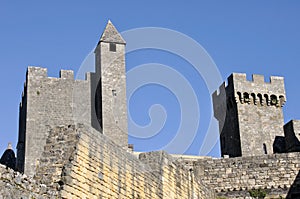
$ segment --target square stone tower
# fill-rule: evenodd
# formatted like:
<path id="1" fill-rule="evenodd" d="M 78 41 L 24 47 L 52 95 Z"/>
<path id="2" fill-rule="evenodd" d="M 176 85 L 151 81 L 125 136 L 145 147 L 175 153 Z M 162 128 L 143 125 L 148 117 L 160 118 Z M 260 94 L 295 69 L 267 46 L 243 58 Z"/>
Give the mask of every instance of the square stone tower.
<path id="1" fill-rule="evenodd" d="M 91 87 L 93 96 L 91 97 L 92 111 L 92 125 L 93 127 L 107 136 L 117 144 L 127 149 L 128 147 L 128 135 L 127 112 L 126 87 L 125 49 L 126 43 L 122 37 L 111 22 L 112 21 L 108 21 L 107 25 L 95 50 L 95 55 L 96 73 L 92 74 L 92 83 Z"/>
<path id="2" fill-rule="evenodd" d="M 19 135 L 17 147 L 17 161 L 16 166 L 18 170 L 30 176 L 34 175 L 49 135 L 49 127 L 77 123 L 82 123 L 93 127 L 101 133 L 105 134 L 109 138 L 117 144 L 127 149 L 128 142 L 127 125 L 126 77 L 125 64 L 125 42 L 111 22 L 109 21 L 95 50 L 96 64 L 95 62 L 96 73 L 87 73 L 85 80 L 75 80 L 73 71 L 61 70 L 59 78 L 48 77 L 47 68 L 33 67 L 29 67 L 27 71 L 26 80 L 20 105 L 19 122 Z"/>
<path id="3" fill-rule="evenodd" d="M 283 128 L 284 122 L 282 108 L 286 100 L 284 81 L 284 77 L 271 77 L 269 82 L 265 82 L 264 76 L 258 75 L 252 75 L 252 81 L 248 81 L 245 74 L 233 73 L 228 79 L 228 83 L 227 87 L 224 82 L 213 95 L 214 116 L 219 122 L 221 149 L 222 156 L 227 155 L 231 157 L 260 155 L 273 153 L 273 146 L 276 136 L 283 136 L 284 132 Z"/>
<path id="4" fill-rule="evenodd" d="M 17 148 L 17 158 L 16 169 L 22 172 L 29 176 L 34 176 L 37 165 L 40 163 L 40 158 L 46 144 L 47 137 L 49 136 L 49 127 L 52 126 L 71 124 L 78 122 L 87 124 L 91 124 L 90 85 L 90 79 L 82 80 L 74 80 L 74 75 L 73 71 L 65 70 L 61 70 L 59 78 L 48 77 L 47 70 L 46 68 L 36 67 L 28 67 L 22 97 L 19 109 L 19 132 Z"/>

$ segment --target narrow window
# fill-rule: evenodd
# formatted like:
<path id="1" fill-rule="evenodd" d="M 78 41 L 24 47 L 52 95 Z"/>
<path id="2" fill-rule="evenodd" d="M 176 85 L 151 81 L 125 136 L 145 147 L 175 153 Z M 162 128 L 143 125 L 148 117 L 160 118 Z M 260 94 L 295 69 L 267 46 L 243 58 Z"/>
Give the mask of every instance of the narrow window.
<path id="1" fill-rule="evenodd" d="M 265 142 L 263 145 L 264 154 L 267 154 L 267 148 Z"/>
<path id="2" fill-rule="evenodd" d="M 112 94 L 113 96 L 117 96 L 117 94 L 116 90 L 112 90 Z"/>
<path id="3" fill-rule="evenodd" d="M 109 48 L 110 51 L 112 52 L 116 52 L 116 44 L 114 43 L 110 43 Z"/>

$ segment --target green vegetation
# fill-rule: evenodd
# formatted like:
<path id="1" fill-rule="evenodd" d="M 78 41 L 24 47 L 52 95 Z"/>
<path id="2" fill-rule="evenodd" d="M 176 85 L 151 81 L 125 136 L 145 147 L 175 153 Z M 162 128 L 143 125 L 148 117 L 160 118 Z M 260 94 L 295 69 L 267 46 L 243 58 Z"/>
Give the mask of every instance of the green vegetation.
<path id="1" fill-rule="evenodd" d="M 254 197 L 262 199 L 265 198 L 266 194 L 267 195 L 266 191 L 261 189 L 256 189 L 258 190 L 250 190 L 249 193 L 251 197 Z"/>

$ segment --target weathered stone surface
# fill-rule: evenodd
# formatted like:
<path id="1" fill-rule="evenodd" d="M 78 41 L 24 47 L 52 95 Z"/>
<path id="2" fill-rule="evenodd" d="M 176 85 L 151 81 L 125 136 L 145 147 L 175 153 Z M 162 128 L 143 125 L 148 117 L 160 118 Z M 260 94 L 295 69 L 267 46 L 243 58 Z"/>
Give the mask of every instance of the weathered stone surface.
<path id="1" fill-rule="evenodd" d="M 125 43 L 111 22 L 108 22 L 107 26 L 95 51 L 96 63 L 96 73 L 88 73 L 85 80 L 74 80 L 74 75 L 73 71 L 65 70 L 61 70 L 59 78 L 48 77 L 47 73 L 47 69 L 38 67 L 28 67 L 24 89 L 20 106 L 19 138 L 17 148 L 17 169 L 31 176 L 35 175 L 35 170 L 44 147 L 47 136 L 47 126 L 53 126 L 72 123 L 84 123 L 92 126 L 100 132 L 111 138 L 116 144 L 121 146 L 126 150 L 128 145 L 127 122 L 126 84 L 125 57 Z M 115 49 L 111 49 L 111 45 L 114 45 Z"/>
<path id="2" fill-rule="evenodd" d="M 191 198 L 192 194 L 196 198 L 214 198 L 214 193 L 207 187 L 187 169 L 180 164 L 175 162 L 171 156 L 164 152 L 159 152 L 141 153 L 139 159 L 121 147 L 116 145 L 104 135 L 100 134 L 95 130 L 84 125 L 80 125 L 73 131 L 79 133 L 80 137 L 76 145 L 76 149 L 74 153 L 74 159 L 69 163 L 68 172 L 64 173 L 63 179 L 69 179 L 64 181 L 61 192 L 62 196 L 66 196 L 74 198 L 167 198 Z"/>
<path id="3" fill-rule="evenodd" d="M 75 121 L 85 123 L 91 123 L 90 98 L 90 80 L 74 80 L 73 71 L 68 71 L 62 70 L 60 73 L 60 78 L 52 78 L 47 76 L 47 69 L 36 67 L 29 67 L 27 73 L 26 81 L 23 94 L 22 101 L 20 108 L 20 120 L 19 137 L 17 149 L 17 169 L 22 172 L 25 172 L 28 176 L 33 176 L 40 157 L 44 147 L 46 144 L 46 139 L 48 135 L 47 126 L 72 123 Z"/>
<path id="4" fill-rule="evenodd" d="M 202 159 L 195 161 L 186 160 L 185 162 L 189 162 L 188 164 L 193 166 L 195 174 L 198 178 L 202 179 L 203 183 L 214 189 L 218 194 L 224 196 L 233 195 L 241 197 L 246 196 L 244 190 L 261 189 L 265 189 L 271 195 L 279 195 L 286 197 L 291 188 L 299 184 L 300 158 L 300 154 L 298 151 L 297 153 L 279 154 L 266 155 L 251 157 L 244 157 L 216 159 L 211 158 Z"/>
<path id="5" fill-rule="evenodd" d="M 30 199 L 34 198 L 38 199 L 53 198 L 57 198 L 57 192 L 55 191 L 50 190 L 46 185 L 42 184 L 41 184 L 32 178 L 20 173 L 14 171 L 14 170 L 10 169 L 3 165 L 0 165 L 0 198 L 3 199 L 18 199 L 16 198 Z"/>
<path id="6" fill-rule="evenodd" d="M 127 150 L 128 146 L 127 102 L 126 97 L 126 79 L 125 56 L 125 42 L 110 21 L 109 21 L 99 42 L 95 50 L 95 61 L 96 73 L 91 74 L 92 81 L 92 94 L 95 95 L 91 97 L 92 101 L 92 110 L 96 111 L 92 116 L 92 126 L 114 141 L 118 145 Z"/>
<path id="7" fill-rule="evenodd" d="M 282 107 L 286 100 L 284 81 L 284 77 L 271 77 L 269 82 L 265 82 L 263 76 L 259 75 L 253 75 L 252 81 L 248 81 L 245 74 L 233 73 L 228 79 L 228 84 L 226 87 L 225 83 L 221 85 L 218 92 L 217 91 L 213 94 L 214 116 L 218 119 L 220 132 L 221 150 L 222 156 L 227 155 L 231 157 L 246 156 L 252 156 L 273 153 L 273 146 L 276 136 L 284 136 L 283 127 L 284 123 Z"/>

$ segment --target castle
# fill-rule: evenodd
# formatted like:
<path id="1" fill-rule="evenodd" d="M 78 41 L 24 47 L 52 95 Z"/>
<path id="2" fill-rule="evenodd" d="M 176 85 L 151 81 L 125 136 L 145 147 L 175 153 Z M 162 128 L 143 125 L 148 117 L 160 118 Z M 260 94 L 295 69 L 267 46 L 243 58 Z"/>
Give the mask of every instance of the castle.
<path id="1" fill-rule="evenodd" d="M 46 68 L 28 67 L 20 106 L 19 131 L 16 161 L 14 157 L 14 153 L 10 147 L 2 157 L 0 163 L 7 166 L 0 165 L 0 198 L 51 198 L 162 198 L 166 199 L 181 198 L 192 199 L 203 198 L 253 198 L 259 193 L 269 198 L 300 198 L 299 182 L 300 156 L 300 145 L 299 141 L 300 121 L 292 121 L 284 125 L 282 108 L 286 100 L 284 81 L 283 77 L 271 77 L 269 82 L 265 82 L 264 77 L 259 75 L 253 75 L 253 81 L 248 81 L 245 74 L 232 74 L 213 95 L 213 103 L 215 116 L 219 122 L 222 158 L 172 155 L 162 151 L 145 153 L 132 152 L 132 146 L 128 145 L 125 61 L 125 49 L 126 43 L 111 22 L 109 21 L 95 50 L 95 73 L 86 73 L 86 80 L 75 80 L 73 71 L 61 70 L 59 79 L 48 77 Z"/>

